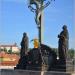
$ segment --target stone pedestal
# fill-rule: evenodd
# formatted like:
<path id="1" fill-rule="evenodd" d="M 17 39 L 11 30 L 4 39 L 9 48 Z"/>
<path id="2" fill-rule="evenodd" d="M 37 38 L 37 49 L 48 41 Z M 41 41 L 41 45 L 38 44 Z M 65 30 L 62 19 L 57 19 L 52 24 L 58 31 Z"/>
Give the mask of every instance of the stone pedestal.
<path id="1" fill-rule="evenodd" d="M 70 72 L 74 71 L 73 65 L 74 67 L 72 59 L 67 59 L 66 62 L 66 72 Z"/>
<path id="2" fill-rule="evenodd" d="M 51 71 L 47 72 L 49 71 L 44 71 L 42 74 L 41 71 L 33 71 L 21 70 L 0 70 L 0 74 L 3 75 L 43 75 L 41 74 L 46 75 L 72 75 L 72 73 L 68 72 L 69 73 L 63 72 L 59 72 Z M 74 74 L 75 74 L 75 73 L 74 72 Z"/>

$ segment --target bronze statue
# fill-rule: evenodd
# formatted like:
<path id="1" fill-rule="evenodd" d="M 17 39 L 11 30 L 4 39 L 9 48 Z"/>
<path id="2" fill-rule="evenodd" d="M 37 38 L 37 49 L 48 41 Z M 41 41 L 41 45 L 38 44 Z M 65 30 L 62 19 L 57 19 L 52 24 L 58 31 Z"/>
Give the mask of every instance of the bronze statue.
<path id="1" fill-rule="evenodd" d="M 28 9 L 29 7 L 31 11 L 36 13 L 35 21 L 39 28 L 41 21 L 40 23 L 41 20 L 40 19 L 42 12 L 43 9 L 47 7 L 50 3 L 50 1 L 48 1 L 44 6 L 43 3 L 45 0 L 30 0 L 28 7 Z M 32 5 L 34 4 L 36 8 L 33 8 Z M 53 0 L 51 0 L 51 1 L 52 1 Z"/>
<path id="2" fill-rule="evenodd" d="M 28 50 L 28 45 L 29 45 L 28 41 L 28 37 L 26 33 L 23 33 L 23 37 L 21 43 L 21 54 L 22 56 L 26 54 Z"/>
<path id="3" fill-rule="evenodd" d="M 68 46 L 69 34 L 68 33 L 67 26 L 65 24 L 62 28 L 63 30 L 58 36 L 59 40 L 59 44 L 58 48 L 59 54 L 59 59 L 66 59 L 67 56 Z"/>

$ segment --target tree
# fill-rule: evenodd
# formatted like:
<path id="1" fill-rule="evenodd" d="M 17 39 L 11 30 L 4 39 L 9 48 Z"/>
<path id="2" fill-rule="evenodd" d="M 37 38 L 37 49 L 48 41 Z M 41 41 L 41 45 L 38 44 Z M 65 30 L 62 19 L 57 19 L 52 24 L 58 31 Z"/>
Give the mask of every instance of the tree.
<path id="1" fill-rule="evenodd" d="M 10 54 L 12 54 L 12 49 L 9 49 L 8 52 Z"/>
<path id="2" fill-rule="evenodd" d="M 7 53 L 7 49 L 5 47 L 3 51 L 6 53 Z"/>
<path id="3" fill-rule="evenodd" d="M 74 52 L 75 54 L 74 50 L 75 51 L 74 49 L 69 49 L 68 54 L 71 59 L 75 58 L 74 57 Z"/>
<path id="4" fill-rule="evenodd" d="M 3 51 L 5 50 L 0 48 L 0 52 Z"/>

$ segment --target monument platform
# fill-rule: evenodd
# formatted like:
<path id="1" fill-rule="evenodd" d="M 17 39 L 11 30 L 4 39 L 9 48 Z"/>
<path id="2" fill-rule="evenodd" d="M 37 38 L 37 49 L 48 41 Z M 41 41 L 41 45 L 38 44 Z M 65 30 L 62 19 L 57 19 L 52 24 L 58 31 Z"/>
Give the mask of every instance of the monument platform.
<path id="1" fill-rule="evenodd" d="M 74 73 L 72 72 L 63 72 L 51 71 L 35 71 L 23 70 L 18 70 L 6 69 L 1 69 L 0 71 L 0 75 L 75 75 L 75 71 Z M 43 73 L 42 74 L 42 72 L 43 72 Z"/>

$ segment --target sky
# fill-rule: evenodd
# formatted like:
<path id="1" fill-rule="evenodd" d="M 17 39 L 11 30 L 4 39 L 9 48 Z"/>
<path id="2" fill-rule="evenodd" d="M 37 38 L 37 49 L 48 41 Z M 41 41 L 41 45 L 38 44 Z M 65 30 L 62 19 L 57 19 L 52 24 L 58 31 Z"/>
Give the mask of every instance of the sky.
<path id="1" fill-rule="evenodd" d="M 31 49 L 33 46 L 33 42 L 30 42 L 33 39 L 38 37 L 38 31 L 37 26 L 35 22 L 35 13 L 31 12 L 29 8 L 28 7 L 28 0 L 0 0 L 0 44 L 12 44 L 17 43 L 17 44 L 20 48 L 20 41 L 21 43 L 23 33 L 26 32 L 29 38 L 29 46 Z M 53 1 L 49 6 L 44 9 L 43 14 L 44 19 L 43 23 L 44 21 L 43 30 L 43 43 L 53 48 L 58 48 L 58 41 L 59 39 L 57 38 L 58 34 L 62 31 L 62 27 L 63 25 L 67 25 L 69 33 L 69 48 L 74 48 L 75 50 L 75 40 L 74 38 L 75 36 L 74 32 L 75 34 L 74 27 L 75 29 L 74 20 L 74 2 L 75 4 L 74 0 L 55 0 L 55 2 Z M 47 1 L 49 0 L 45 0 Z"/>

